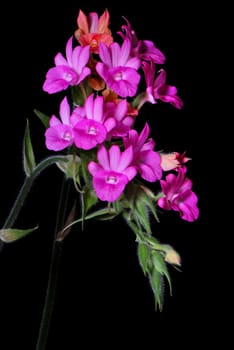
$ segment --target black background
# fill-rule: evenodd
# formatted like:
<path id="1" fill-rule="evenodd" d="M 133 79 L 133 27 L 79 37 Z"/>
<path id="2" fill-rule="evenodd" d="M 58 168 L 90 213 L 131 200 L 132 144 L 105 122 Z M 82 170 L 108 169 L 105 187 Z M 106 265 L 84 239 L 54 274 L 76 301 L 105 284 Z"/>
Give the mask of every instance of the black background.
<path id="1" fill-rule="evenodd" d="M 137 262 L 135 237 L 123 222 L 87 223 L 83 233 L 77 227 L 65 241 L 61 270 L 48 348 L 69 349 L 108 348 L 139 345 L 156 348 L 158 344 L 190 347 L 191 343 L 210 342 L 207 324 L 215 323 L 215 309 L 217 305 L 210 256 L 213 234 L 211 226 L 211 194 L 210 175 L 212 147 L 210 125 L 210 110 L 208 81 L 209 77 L 209 51 L 212 39 L 212 24 L 207 25 L 207 12 L 196 2 L 174 2 L 170 4 L 166 2 L 145 3 L 138 5 L 124 1 L 70 1 L 64 2 L 48 1 L 5 7 L 1 13 L 7 22 L 2 29 L 2 86 L 4 90 L 1 99 L 1 210 L 0 217 L 2 225 L 24 180 L 22 161 L 22 142 L 26 120 L 30 122 L 32 141 L 37 162 L 51 154 L 44 146 L 44 128 L 32 111 L 36 108 L 48 114 L 57 113 L 59 103 L 64 93 L 49 95 L 41 90 L 47 70 L 53 66 L 53 58 L 59 51 L 64 53 L 65 43 L 76 28 L 76 20 L 79 8 L 85 12 L 96 11 L 100 16 L 107 7 L 111 17 L 111 27 L 113 36 L 123 23 L 122 15 L 128 19 L 140 39 L 152 40 L 167 57 L 165 65 L 169 84 L 177 86 L 179 95 L 185 103 L 184 109 L 180 111 L 167 104 L 147 105 L 141 111 L 150 124 L 157 148 L 172 151 L 186 152 L 193 159 L 188 164 L 188 175 L 194 183 L 193 188 L 199 198 L 200 217 L 195 223 L 188 223 L 180 219 L 176 213 L 167 213 L 162 216 L 160 224 L 152 224 L 155 235 L 163 242 L 173 245 L 182 257 L 182 272 L 171 269 L 174 296 L 170 297 L 166 284 L 164 312 L 155 312 L 153 296 L 150 287 Z M 40 229 L 27 238 L 5 246 L 1 254 L 1 350 L 22 349 L 34 349 L 38 332 L 46 287 L 61 175 L 57 168 L 51 167 L 37 179 L 17 221 L 16 227 L 27 228 L 40 224 Z"/>

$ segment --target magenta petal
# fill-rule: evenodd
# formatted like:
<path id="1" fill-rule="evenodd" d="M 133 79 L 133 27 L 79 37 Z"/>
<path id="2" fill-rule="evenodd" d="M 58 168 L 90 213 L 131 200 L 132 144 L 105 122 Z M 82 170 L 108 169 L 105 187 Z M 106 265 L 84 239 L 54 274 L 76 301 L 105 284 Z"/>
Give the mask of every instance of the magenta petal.
<path id="1" fill-rule="evenodd" d="M 106 127 L 107 132 L 110 132 L 116 125 L 116 120 L 113 118 L 108 118 L 104 123 L 105 129 Z"/>
<path id="2" fill-rule="evenodd" d="M 157 169 L 152 168 L 149 164 L 142 163 L 138 168 L 139 168 L 139 172 L 142 178 L 147 181 L 151 182 L 155 182 L 157 180 L 161 178 L 161 174 L 162 174 L 159 168 Z M 158 172 L 154 171 L 157 170 L 158 170 Z"/>
<path id="3" fill-rule="evenodd" d="M 192 192 L 191 191 L 189 195 L 186 199 L 182 200 L 182 197 L 180 200 L 178 204 L 178 208 L 179 208 L 181 214 L 181 218 L 187 221 L 191 222 L 197 219 L 199 215 L 199 210 L 197 206 L 196 207 L 197 201 L 197 196 Z"/>
<path id="4" fill-rule="evenodd" d="M 165 84 L 166 80 L 166 73 L 164 69 L 161 69 L 159 74 L 155 81 L 154 86 L 155 87 L 157 87 Z"/>
<path id="5" fill-rule="evenodd" d="M 164 54 L 158 49 L 157 49 L 152 41 L 146 40 L 141 40 L 139 44 L 139 53 L 141 57 L 141 59 L 152 61 L 157 64 L 164 64 L 166 59 Z"/>
<path id="6" fill-rule="evenodd" d="M 130 181 L 137 175 L 137 171 L 136 167 L 132 166 L 130 166 L 124 170 L 123 173 L 123 174 L 127 176 L 128 180 Z"/>
<path id="7" fill-rule="evenodd" d="M 161 199 L 160 197 L 157 203 L 159 207 L 165 210 L 171 210 L 171 206 L 166 197 L 162 197 Z"/>
<path id="8" fill-rule="evenodd" d="M 130 97 L 134 96 L 136 93 L 140 79 L 140 75 L 134 69 L 125 67 L 120 67 L 122 68 L 116 67 L 118 68 L 111 69 L 105 77 L 104 77 L 107 82 L 107 85 L 112 89 L 120 96 L 124 98 L 129 96 Z"/>
<path id="9" fill-rule="evenodd" d="M 87 76 L 91 74 L 91 72 L 90 68 L 86 67 L 84 67 L 81 72 L 78 79 L 75 84 L 76 85 L 77 85 L 84 80 Z"/>
<path id="10" fill-rule="evenodd" d="M 51 127 L 58 125 L 61 125 L 62 124 L 60 120 L 55 116 L 54 115 L 52 116 L 51 117 L 49 121 L 50 128 Z"/>
<path id="11" fill-rule="evenodd" d="M 110 45 L 110 46 L 112 58 L 112 67 L 116 67 L 121 65 L 124 66 L 124 64 L 120 64 L 120 48 L 118 43 L 114 42 Z"/>
<path id="12" fill-rule="evenodd" d="M 90 46 L 88 45 L 84 47 L 79 46 L 74 49 L 72 59 L 72 64 L 76 71 L 80 74 L 83 68 L 88 62 L 90 54 Z"/>
<path id="13" fill-rule="evenodd" d="M 56 66 L 62 65 L 67 66 L 68 64 L 66 60 L 61 53 L 59 53 L 55 56 L 54 61 Z"/>
<path id="14" fill-rule="evenodd" d="M 93 185 L 97 196 L 100 200 L 104 201 L 113 202 L 119 198 L 123 192 L 128 182 L 128 178 L 125 175 L 118 173 L 110 171 L 109 172 L 102 170 L 104 171 L 98 171 L 95 175 L 93 179 Z"/>
<path id="15" fill-rule="evenodd" d="M 110 50 L 104 43 L 100 42 L 99 49 L 99 55 L 103 63 L 109 67 L 109 68 L 112 67 L 112 63 L 111 59 Z M 97 70 L 97 65 L 96 68 Z"/>
<path id="16" fill-rule="evenodd" d="M 94 97 L 94 93 L 91 94 L 87 97 L 85 101 L 85 105 L 86 117 L 89 119 L 93 119 L 93 113 Z"/>
<path id="17" fill-rule="evenodd" d="M 67 126 L 60 124 L 62 125 L 56 125 L 58 126 L 48 128 L 45 133 L 46 141 L 46 147 L 51 150 L 58 151 L 64 149 L 69 146 L 73 143 L 73 133 L 71 128 Z"/>
<path id="18" fill-rule="evenodd" d="M 141 149 L 148 136 L 150 132 L 150 129 L 148 123 L 145 123 L 145 125 L 138 138 L 138 140 L 137 145 L 139 149 Z"/>
<path id="19" fill-rule="evenodd" d="M 43 85 L 43 90 L 49 93 L 54 93 L 67 89 L 67 87 L 73 83 L 73 81 L 76 81 L 77 77 L 77 76 L 73 69 L 70 68 L 66 66 L 59 66 L 51 68 L 47 73 L 46 76 L 46 80 Z"/>
<path id="20" fill-rule="evenodd" d="M 68 40 L 66 46 L 66 55 L 67 61 L 69 66 L 72 66 L 72 44 L 73 36 L 71 36 Z"/>
<path id="21" fill-rule="evenodd" d="M 60 105 L 60 113 L 61 119 L 63 123 L 64 124 L 68 125 L 71 123 L 69 122 L 70 116 L 70 107 L 67 100 L 67 96 L 66 98 L 65 96 Z"/>
<path id="22" fill-rule="evenodd" d="M 125 66 L 130 54 L 131 44 L 129 39 L 125 39 L 120 49 L 119 55 L 119 59 L 118 66 Z"/>
<path id="23" fill-rule="evenodd" d="M 100 144 L 105 140 L 106 136 L 106 131 L 105 127 L 101 124 L 93 120 L 90 120 L 85 118 L 76 124 L 74 128 L 74 137 L 75 145 L 79 148 L 86 150 L 92 149 L 93 148 Z"/>
<path id="24" fill-rule="evenodd" d="M 89 171 L 92 176 L 96 176 L 95 175 L 98 171 L 102 170 L 102 168 L 100 164 L 93 162 L 95 161 L 90 161 L 88 165 L 88 169 Z"/>
<path id="25" fill-rule="evenodd" d="M 97 156 L 99 162 L 105 170 L 110 170 L 111 168 L 110 169 L 110 164 L 109 153 L 103 145 L 101 145 L 98 151 Z"/>
<path id="26" fill-rule="evenodd" d="M 112 170 L 116 170 L 116 172 L 119 168 L 120 161 L 121 157 L 121 154 L 119 146 L 115 145 L 113 145 L 109 150 L 110 167 Z M 121 172 L 121 170 L 118 171 Z"/>
<path id="27" fill-rule="evenodd" d="M 103 96 L 99 96 L 94 100 L 93 113 L 93 119 L 97 121 L 98 122 L 102 122 L 104 113 L 103 110 L 103 104 L 104 100 Z"/>
<path id="28" fill-rule="evenodd" d="M 129 146 L 128 148 L 123 151 L 121 156 L 120 161 L 118 165 L 118 170 L 119 172 L 123 172 L 131 163 L 133 159 L 133 150 L 132 146 Z"/>

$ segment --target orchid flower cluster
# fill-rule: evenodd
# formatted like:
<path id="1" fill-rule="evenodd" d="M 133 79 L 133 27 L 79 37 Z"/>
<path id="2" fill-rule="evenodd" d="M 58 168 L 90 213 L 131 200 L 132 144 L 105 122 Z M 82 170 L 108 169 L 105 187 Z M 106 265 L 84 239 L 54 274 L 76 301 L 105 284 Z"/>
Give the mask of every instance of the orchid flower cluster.
<path id="1" fill-rule="evenodd" d="M 140 116 L 140 111 L 145 104 L 168 103 L 180 110 L 183 106 L 183 101 L 178 95 L 177 88 L 167 84 L 166 72 L 162 67 L 165 62 L 165 56 L 152 41 L 139 39 L 128 20 L 123 17 L 123 25 L 114 38 L 110 28 L 110 16 L 107 8 L 100 17 L 94 11 L 87 15 L 80 9 L 77 19 L 77 30 L 69 37 L 64 50 L 65 54 L 58 52 L 54 59 L 54 66 L 50 68 L 46 74 L 42 89 L 49 94 L 65 92 L 59 107 L 59 116 L 54 115 L 50 116 L 35 110 L 45 127 L 45 144 L 47 149 L 53 152 L 52 156 L 45 160 L 48 164 L 54 162 L 65 173 L 65 177 L 73 182 L 77 195 L 82 197 L 80 214 L 78 218 L 70 217 L 57 236 L 57 241 L 62 241 L 75 224 L 81 223 L 83 229 L 85 221 L 90 219 L 111 220 L 121 216 L 136 236 L 138 260 L 143 272 L 148 279 L 154 295 L 156 307 L 162 310 L 165 280 L 166 278 L 171 292 L 171 282 L 168 265 L 178 268 L 181 264 L 180 255 L 172 246 L 159 242 L 153 234 L 151 227 L 152 217 L 158 222 L 161 211 L 176 211 L 182 219 L 191 222 L 198 218 L 199 212 L 197 204 L 198 198 L 192 190 L 192 182 L 186 175 L 186 163 L 190 160 L 185 153 L 181 154 L 177 152 L 167 153 L 156 150 L 156 144 L 151 134 L 150 126 L 146 121 L 141 131 L 136 130 L 137 120 Z M 25 135 L 25 165 L 26 173 L 29 178 L 33 175 L 39 166 L 43 168 L 43 164 L 35 165 L 28 125 Z M 10 241 L 12 233 L 8 222 L 1 231 L 1 240 Z M 19 231 L 18 237 L 23 236 L 23 231 Z M 139 90 L 143 86 L 144 91 Z"/>

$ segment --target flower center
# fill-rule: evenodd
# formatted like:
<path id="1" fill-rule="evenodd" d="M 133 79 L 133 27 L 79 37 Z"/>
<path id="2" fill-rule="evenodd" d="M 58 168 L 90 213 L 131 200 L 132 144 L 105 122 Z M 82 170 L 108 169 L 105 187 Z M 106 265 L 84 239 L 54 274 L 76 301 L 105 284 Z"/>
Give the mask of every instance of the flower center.
<path id="1" fill-rule="evenodd" d="M 73 79 L 72 74 L 68 73 L 64 73 L 63 76 L 64 80 L 68 81 L 69 82 Z"/>
<path id="2" fill-rule="evenodd" d="M 97 47 L 98 45 L 98 41 L 96 39 L 92 39 L 90 43 L 90 47 L 93 48 Z"/>
<path id="3" fill-rule="evenodd" d="M 94 126 L 90 126 L 88 130 L 88 134 L 91 135 L 97 135 L 97 130 Z"/>
<path id="4" fill-rule="evenodd" d="M 64 132 L 63 137 L 63 139 L 67 141 L 71 141 L 72 140 L 72 136 L 70 132 L 69 131 L 65 131 L 67 132 Z"/>
<path id="5" fill-rule="evenodd" d="M 108 175 L 106 182 L 109 184 L 116 184 L 118 182 L 118 178 L 116 176 L 110 175 L 109 177 Z"/>
<path id="6" fill-rule="evenodd" d="M 114 76 L 114 79 L 117 81 L 125 79 L 124 78 L 124 74 L 123 76 L 122 72 L 118 72 L 120 73 L 116 73 Z"/>

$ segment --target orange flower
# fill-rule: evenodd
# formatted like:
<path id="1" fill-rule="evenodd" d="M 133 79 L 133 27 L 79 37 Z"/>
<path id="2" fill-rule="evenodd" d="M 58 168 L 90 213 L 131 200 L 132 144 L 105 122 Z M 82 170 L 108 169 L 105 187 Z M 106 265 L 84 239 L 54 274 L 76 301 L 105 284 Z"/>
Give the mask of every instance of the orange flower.
<path id="1" fill-rule="evenodd" d="M 94 12 L 89 13 L 88 17 L 80 10 L 77 18 L 77 22 L 78 28 L 74 34 L 76 39 L 77 39 L 81 46 L 89 45 L 92 53 L 98 54 L 99 50 L 99 46 L 100 42 L 104 43 L 108 46 L 113 42 L 113 38 L 110 30 L 108 27 L 110 18 L 108 10 L 106 9 L 99 19 L 98 14 Z"/>

